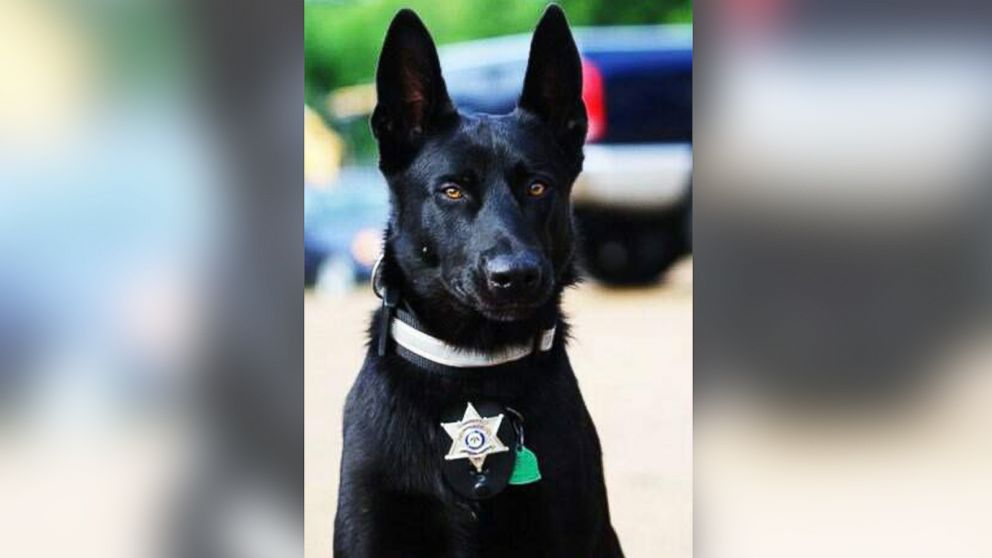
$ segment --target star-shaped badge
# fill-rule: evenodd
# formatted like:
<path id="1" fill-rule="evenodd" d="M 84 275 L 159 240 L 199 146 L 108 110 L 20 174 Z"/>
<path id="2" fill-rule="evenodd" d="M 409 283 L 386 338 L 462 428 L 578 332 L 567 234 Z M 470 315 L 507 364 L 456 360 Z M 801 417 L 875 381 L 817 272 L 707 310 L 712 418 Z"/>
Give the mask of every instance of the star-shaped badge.
<path id="1" fill-rule="evenodd" d="M 504 452 L 510 449 L 499 440 L 497 434 L 504 416 L 503 413 L 493 417 L 481 417 L 472 404 L 468 404 L 462 420 L 455 422 L 441 424 L 453 441 L 448 453 L 445 457 L 446 460 L 468 459 L 475 467 L 477 471 L 481 473 L 486 457 L 491 454 Z"/>

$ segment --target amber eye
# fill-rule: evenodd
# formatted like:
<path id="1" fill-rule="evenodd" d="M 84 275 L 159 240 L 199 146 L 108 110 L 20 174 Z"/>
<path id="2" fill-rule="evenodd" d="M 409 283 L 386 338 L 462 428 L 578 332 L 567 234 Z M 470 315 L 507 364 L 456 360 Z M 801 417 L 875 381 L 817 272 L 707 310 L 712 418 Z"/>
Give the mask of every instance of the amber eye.
<path id="1" fill-rule="evenodd" d="M 540 197 L 544 196 L 547 192 L 548 188 L 544 183 L 536 182 L 531 184 L 528 188 L 528 195 L 535 197 Z"/>
<path id="2" fill-rule="evenodd" d="M 463 194 L 462 190 L 458 187 L 453 185 L 449 185 L 444 187 L 442 191 L 446 197 L 453 200 L 457 200 L 462 198 Z"/>

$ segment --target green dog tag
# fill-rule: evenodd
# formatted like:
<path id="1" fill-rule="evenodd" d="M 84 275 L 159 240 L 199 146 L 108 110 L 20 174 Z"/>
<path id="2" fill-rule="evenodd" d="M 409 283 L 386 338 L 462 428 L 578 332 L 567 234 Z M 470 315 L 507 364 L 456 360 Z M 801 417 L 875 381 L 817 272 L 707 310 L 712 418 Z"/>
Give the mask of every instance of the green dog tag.
<path id="1" fill-rule="evenodd" d="M 524 485 L 536 482 L 541 479 L 537 456 L 532 451 L 522 446 L 517 450 L 515 464 L 511 476 L 508 482 L 511 485 Z"/>

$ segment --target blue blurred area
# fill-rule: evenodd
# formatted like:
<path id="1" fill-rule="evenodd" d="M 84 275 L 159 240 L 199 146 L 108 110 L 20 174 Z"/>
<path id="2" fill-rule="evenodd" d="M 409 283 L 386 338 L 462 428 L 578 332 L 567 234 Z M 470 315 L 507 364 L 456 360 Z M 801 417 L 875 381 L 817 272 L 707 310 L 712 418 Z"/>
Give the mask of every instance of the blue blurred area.
<path id="1" fill-rule="evenodd" d="M 334 182 L 323 187 L 306 186 L 304 197 L 304 249 L 305 285 L 320 285 L 325 288 L 334 289 L 346 286 L 347 281 L 368 279 L 378 250 L 372 250 L 373 259 L 369 260 L 371 237 L 380 238 L 388 215 L 388 188 L 378 169 L 374 167 L 343 167 Z"/>
<path id="2" fill-rule="evenodd" d="M 224 207 L 217 149 L 195 101 L 174 84 L 150 92 L 153 80 L 183 73 L 178 63 L 166 71 L 148 62 L 143 69 L 150 75 L 137 75 L 93 56 L 106 44 L 66 14 L 52 8 L 14 8 L 23 26 L 37 33 L 12 39 L 29 43 L 29 57 L 45 80 L 65 80 L 61 89 L 40 97 L 31 79 L 2 100 L 36 115 L 31 123 L 0 116 L 0 164 L 0 392 L 0 414 L 45 406 L 46 394 L 87 386 L 76 407 L 61 405 L 59 420 L 78 423 L 89 419 L 90 408 L 105 405 L 113 412 L 142 405 L 173 388 L 172 368 L 191 366 L 185 359 L 192 342 L 182 330 L 191 333 L 204 314 L 199 304 L 209 261 L 214 259 L 228 215 Z M 95 85 L 97 66 L 116 81 Z"/>

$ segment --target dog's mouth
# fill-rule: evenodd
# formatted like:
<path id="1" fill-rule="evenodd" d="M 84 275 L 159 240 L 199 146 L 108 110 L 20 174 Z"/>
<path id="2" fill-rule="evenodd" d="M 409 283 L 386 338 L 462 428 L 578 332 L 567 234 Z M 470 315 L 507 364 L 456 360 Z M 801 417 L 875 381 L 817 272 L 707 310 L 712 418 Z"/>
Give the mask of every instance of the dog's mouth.
<path id="1" fill-rule="evenodd" d="M 446 285 L 453 297 L 460 305 L 481 315 L 487 319 L 500 322 L 510 322 L 528 319 L 547 302 L 551 290 L 550 286 L 542 291 L 541 295 L 525 300 L 497 301 L 489 299 L 485 293 L 463 288 L 458 282 Z"/>
<path id="2" fill-rule="evenodd" d="M 518 321 L 531 317 L 542 304 L 537 303 L 532 304 L 512 304 L 490 305 L 479 305 L 475 309 L 486 318 L 493 321 L 506 322 Z"/>
<path id="3" fill-rule="evenodd" d="M 475 302 L 473 306 L 476 311 L 488 319 L 501 322 L 509 322 L 527 319 L 546 304 L 551 294 L 553 286 L 548 284 L 543 286 L 539 291 L 527 297 L 511 299 L 502 299 L 493 296 L 487 291 L 479 292 L 474 298 Z"/>

